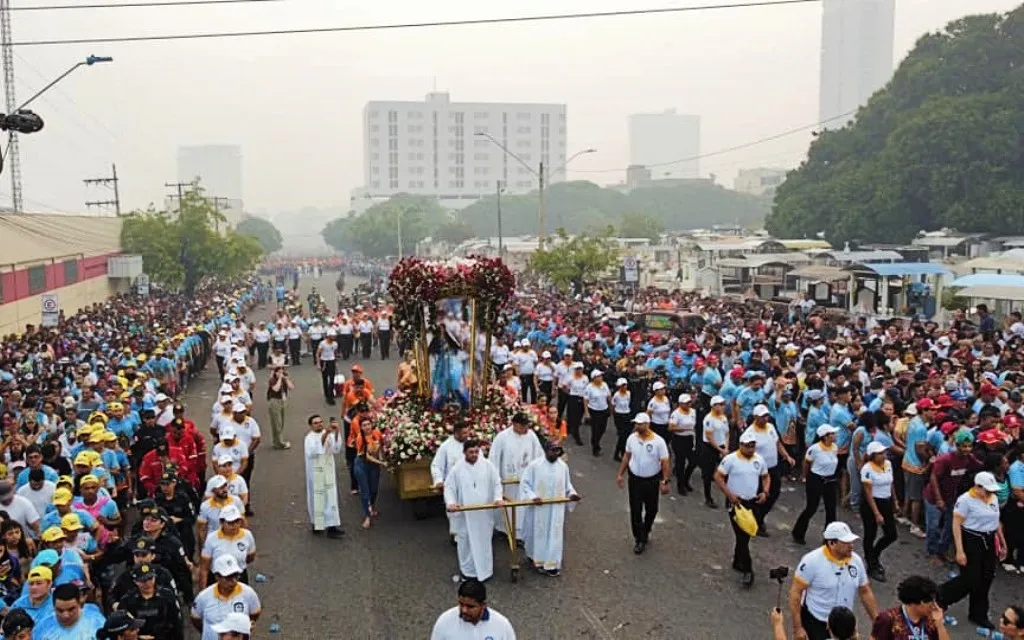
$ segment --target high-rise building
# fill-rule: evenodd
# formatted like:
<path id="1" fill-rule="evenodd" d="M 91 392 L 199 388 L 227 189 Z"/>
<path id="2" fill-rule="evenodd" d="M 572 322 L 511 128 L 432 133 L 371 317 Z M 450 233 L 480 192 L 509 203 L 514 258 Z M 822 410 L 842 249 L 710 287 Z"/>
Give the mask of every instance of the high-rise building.
<path id="1" fill-rule="evenodd" d="M 423 102 L 397 101 L 370 101 L 363 111 L 365 199 L 378 199 L 401 193 L 436 197 L 451 208 L 465 206 L 485 195 L 493 194 L 500 180 L 508 193 L 525 193 L 537 189 L 540 163 L 544 163 L 549 183 L 565 180 L 566 146 L 566 105 L 557 104 L 499 103 L 451 103 L 448 93 L 430 93 Z M 524 162 L 517 161 L 487 137 L 477 134 L 487 134 Z"/>
<path id="2" fill-rule="evenodd" d="M 243 198 L 242 160 L 241 147 L 237 145 L 200 145 L 178 147 L 178 179 L 182 182 L 191 182 L 198 178 L 204 195 L 211 198 L 219 198 L 219 204 L 229 223 L 233 228 L 241 218 Z"/>
<path id="3" fill-rule="evenodd" d="M 893 70 L 895 0 L 823 0 L 819 109 L 819 117 L 823 128 L 840 128 L 853 118 L 855 111 L 890 80 Z"/>
<path id="4" fill-rule="evenodd" d="M 629 115 L 630 165 L 644 167 L 650 170 L 652 180 L 667 179 L 693 179 L 699 177 L 700 129 L 700 116 L 677 113 L 675 109 L 669 109 L 661 113 Z"/>

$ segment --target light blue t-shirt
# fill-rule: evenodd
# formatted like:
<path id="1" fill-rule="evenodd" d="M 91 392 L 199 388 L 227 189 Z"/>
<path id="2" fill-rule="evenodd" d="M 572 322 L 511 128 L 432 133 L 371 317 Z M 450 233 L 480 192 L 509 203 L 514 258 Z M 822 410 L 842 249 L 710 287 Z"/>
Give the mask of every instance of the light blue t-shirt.
<path id="1" fill-rule="evenodd" d="M 919 416 L 914 416 L 910 421 L 908 425 L 905 437 L 906 450 L 904 456 L 905 461 L 909 464 L 918 467 L 923 465 L 917 453 L 916 448 L 917 443 L 926 441 L 927 437 L 927 428 L 923 421 Z"/>
<path id="2" fill-rule="evenodd" d="M 79 619 L 71 628 L 64 628 L 58 622 L 55 615 L 51 614 L 39 622 L 33 631 L 33 640 L 95 640 L 97 632 L 104 626 L 105 620 L 102 614 L 94 612 L 87 613 L 84 609 Z"/>
<path id="3" fill-rule="evenodd" d="M 1008 477 L 1011 489 L 1024 488 L 1024 462 L 1017 460 L 1009 466 Z"/>

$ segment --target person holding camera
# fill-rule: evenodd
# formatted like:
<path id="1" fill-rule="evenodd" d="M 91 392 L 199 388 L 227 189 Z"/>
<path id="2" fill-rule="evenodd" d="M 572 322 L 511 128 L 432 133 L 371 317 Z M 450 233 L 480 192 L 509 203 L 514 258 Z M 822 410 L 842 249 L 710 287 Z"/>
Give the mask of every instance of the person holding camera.
<path id="1" fill-rule="evenodd" d="M 824 542 L 823 546 L 803 556 L 798 564 L 790 590 L 789 605 L 792 620 L 794 640 L 828 640 L 831 636 L 829 630 L 830 614 L 835 607 L 852 608 L 856 599 L 860 599 L 870 619 L 874 621 L 878 610 L 876 598 L 871 588 L 865 563 L 860 556 L 853 552 L 855 542 L 859 539 L 845 522 L 835 521 L 826 526 L 823 534 Z"/>
<path id="2" fill-rule="evenodd" d="M 288 370 L 282 366 L 273 366 L 271 375 L 268 381 L 266 396 L 268 403 L 268 415 L 271 423 L 272 445 L 274 449 L 281 450 L 290 449 L 291 444 L 283 439 L 283 433 L 285 425 L 285 413 L 288 393 L 295 389 L 294 384 L 290 378 Z"/>

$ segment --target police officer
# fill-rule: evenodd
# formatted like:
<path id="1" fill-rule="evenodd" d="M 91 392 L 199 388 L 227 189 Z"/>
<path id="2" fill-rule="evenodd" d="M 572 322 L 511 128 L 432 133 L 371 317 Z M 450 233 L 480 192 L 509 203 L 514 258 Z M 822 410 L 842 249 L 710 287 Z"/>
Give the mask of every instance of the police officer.
<path id="1" fill-rule="evenodd" d="M 109 596 L 112 602 L 117 602 L 135 589 L 135 583 L 131 573 L 134 567 L 144 563 L 149 564 L 155 577 L 157 587 L 177 592 L 177 586 L 171 573 L 164 567 L 155 562 L 155 543 L 152 538 L 143 536 L 131 542 L 133 560 L 134 564 L 119 575 L 110 591 Z"/>
<path id="2" fill-rule="evenodd" d="M 156 572 L 152 564 L 145 562 L 133 566 L 131 576 L 135 584 L 135 589 L 130 592 L 115 605 L 116 609 L 128 612 L 143 623 L 140 629 L 140 635 L 169 640 L 183 640 L 184 636 L 183 620 L 177 596 L 173 591 L 159 587 L 156 583 Z"/>
<path id="3" fill-rule="evenodd" d="M 96 634 L 97 639 L 102 640 L 125 640 L 138 637 L 137 632 L 144 625 L 143 621 L 135 619 L 131 614 L 125 611 L 113 611 L 107 618 L 105 624 Z"/>
<path id="4" fill-rule="evenodd" d="M 193 498 L 181 485 L 188 486 L 187 482 L 177 483 L 177 477 L 173 471 L 165 471 L 161 476 L 159 488 L 154 497 L 154 502 L 157 507 L 163 509 L 169 516 L 185 549 L 187 557 L 193 558 L 196 544 L 195 535 L 196 513 L 193 506 Z"/>
<path id="5" fill-rule="evenodd" d="M 166 511 L 157 507 L 153 507 L 143 511 L 143 532 L 154 540 L 155 560 L 170 571 L 177 585 L 186 601 L 191 601 L 193 596 L 192 564 L 186 555 L 184 548 L 179 538 L 166 529 L 171 520 Z"/>

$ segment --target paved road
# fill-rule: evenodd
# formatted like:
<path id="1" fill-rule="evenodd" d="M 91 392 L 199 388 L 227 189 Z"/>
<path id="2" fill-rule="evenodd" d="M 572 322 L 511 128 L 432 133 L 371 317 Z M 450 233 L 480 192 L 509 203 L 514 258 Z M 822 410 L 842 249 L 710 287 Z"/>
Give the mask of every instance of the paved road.
<path id="1" fill-rule="evenodd" d="M 742 590 L 731 568 L 732 537 L 724 511 L 707 510 L 699 497 L 664 498 L 649 550 L 642 557 L 633 556 L 625 492 L 616 489 L 614 462 L 608 457 L 594 459 L 582 448 L 570 447 L 569 460 L 576 487 L 586 498 L 567 521 L 565 571 L 557 580 L 525 572 L 518 585 L 508 582 L 508 552 L 501 540 L 495 542 L 495 578 L 487 584 L 492 605 L 511 619 L 521 639 L 679 639 L 768 637 L 768 610 L 776 603 L 777 587 L 766 579 L 770 566 L 794 566 L 805 550 L 790 542 L 788 528 L 803 504 L 803 492 L 788 487 L 768 522 L 775 536 L 752 544 L 758 581 L 751 591 Z M 329 416 L 333 408 L 323 402 L 316 369 L 307 361 L 291 371 L 298 388 L 289 401 L 287 435 L 294 447 L 289 451 L 271 451 L 268 433 L 258 459 L 252 493 L 256 514 L 251 524 L 259 547 L 255 569 L 268 577 L 268 583 L 257 585 L 266 611 L 258 626 L 262 637 L 271 621 L 280 620 L 283 638 L 410 639 L 427 637 L 437 615 L 454 604 L 457 563 L 443 515 L 418 522 L 383 476 L 379 502 L 380 516 L 371 531 L 361 531 L 357 497 L 341 495 L 345 539 L 336 541 L 310 536 L 306 514 L 301 446 L 307 416 L 315 411 Z M 883 607 L 896 605 L 894 590 L 900 577 L 921 570 L 941 581 L 943 574 L 926 567 L 921 543 L 901 528 L 902 539 L 884 555 L 891 582 L 874 587 Z M 999 575 L 993 590 L 995 606 L 1024 602 L 1024 579 Z M 214 397 L 214 377 L 208 371 L 188 395 L 193 416 L 205 416 Z M 378 390 L 394 385 L 396 362 L 373 359 L 361 363 Z M 303 298 L 311 285 L 333 292 L 331 276 L 303 283 Z M 269 430 L 264 400 L 256 398 L 256 419 Z M 953 638 L 974 638 L 974 629 L 962 625 L 954 630 Z M 250 314 L 256 320 L 270 318 L 270 307 Z M 966 602 L 951 611 L 966 621 Z M 340 456 L 341 486 L 347 489 L 347 476 Z M 812 533 L 823 525 L 823 514 L 812 523 Z M 855 516 L 843 515 L 856 529 Z M 257 373 L 261 385 L 267 376 Z"/>

